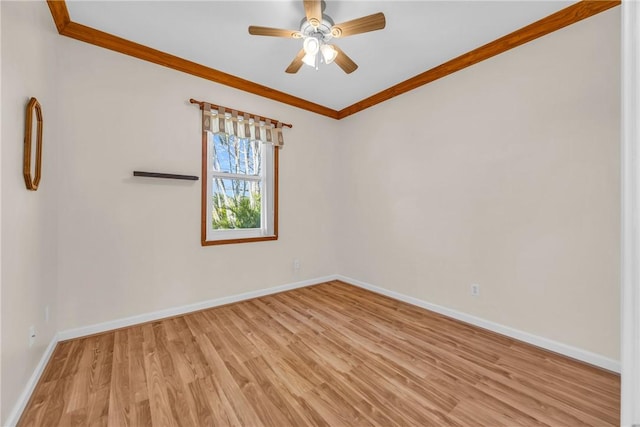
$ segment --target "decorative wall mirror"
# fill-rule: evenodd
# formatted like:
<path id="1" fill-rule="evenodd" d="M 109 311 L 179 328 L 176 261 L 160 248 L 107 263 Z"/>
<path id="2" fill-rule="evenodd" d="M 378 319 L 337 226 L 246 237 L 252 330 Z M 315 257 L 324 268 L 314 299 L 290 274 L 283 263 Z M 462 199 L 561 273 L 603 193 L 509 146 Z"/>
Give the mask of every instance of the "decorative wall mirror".
<path id="1" fill-rule="evenodd" d="M 29 102 L 26 108 L 25 136 L 24 143 L 24 152 L 23 173 L 27 189 L 35 191 L 38 187 L 41 177 L 42 138 L 43 128 L 43 119 L 41 106 L 36 98 L 32 97 Z M 33 151 L 33 133 L 35 129 L 36 141 L 35 154 Z M 32 163 L 35 163 L 35 169 L 32 174 Z"/>

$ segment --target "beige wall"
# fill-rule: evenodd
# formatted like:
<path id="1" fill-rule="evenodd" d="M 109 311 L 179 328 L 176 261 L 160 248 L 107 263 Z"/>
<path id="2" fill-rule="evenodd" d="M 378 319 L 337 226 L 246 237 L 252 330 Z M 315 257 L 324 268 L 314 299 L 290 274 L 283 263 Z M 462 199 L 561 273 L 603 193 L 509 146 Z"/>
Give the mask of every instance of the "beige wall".
<path id="1" fill-rule="evenodd" d="M 61 77 L 58 84 L 61 92 L 60 195 L 59 239 L 60 259 L 59 323 L 62 330 L 294 282 L 335 273 L 333 242 L 334 179 L 331 173 L 335 155 L 337 121 L 271 101 L 67 38 L 60 38 Z M 200 247 L 200 183 L 133 178 L 132 170 L 156 171 L 200 175 L 201 139 L 199 108 L 188 103 L 190 97 L 278 118 L 294 125 L 284 131 L 285 147 L 280 154 L 279 241 L 205 247 Z M 302 265 L 299 274 L 293 274 L 292 261 L 298 257 Z"/>
<path id="2" fill-rule="evenodd" d="M 58 267 L 57 260 L 57 199 L 59 192 L 57 177 L 58 165 L 57 156 L 59 143 L 57 106 L 58 92 L 55 83 L 57 61 L 55 48 L 58 37 L 45 4 L 28 2 L 0 2 L 2 13 L 2 122 L 1 169 L 2 223 L 1 258 L 2 308 L 1 312 L 2 334 L 1 354 L 2 398 L 0 420 L 5 420 L 57 329 L 55 318 L 45 323 L 44 310 L 47 305 L 52 312 L 56 312 Z M 26 191 L 22 173 L 25 107 L 31 95 L 37 97 L 43 108 L 44 121 L 43 154 L 43 177 L 38 192 Z M 31 325 L 36 326 L 37 338 L 32 348 L 28 347 L 28 330 Z"/>
<path id="3" fill-rule="evenodd" d="M 615 359 L 619 358 L 619 63 L 619 7 L 574 25 L 341 121 L 343 138 L 339 159 L 340 180 L 345 186 L 340 212 L 339 271 L 346 276 Z M 471 283 L 481 284 L 481 297 L 470 297 Z"/>

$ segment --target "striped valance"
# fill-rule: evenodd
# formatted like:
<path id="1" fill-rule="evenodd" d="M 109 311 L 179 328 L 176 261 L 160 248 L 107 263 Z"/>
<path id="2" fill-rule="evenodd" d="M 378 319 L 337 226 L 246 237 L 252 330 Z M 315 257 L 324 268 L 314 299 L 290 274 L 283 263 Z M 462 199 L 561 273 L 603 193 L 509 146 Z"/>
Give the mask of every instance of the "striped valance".
<path id="1" fill-rule="evenodd" d="M 220 133 L 230 136 L 235 136 L 242 139 L 246 138 L 254 141 L 258 141 L 276 146 L 281 148 L 284 144 L 282 131 L 283 123 L 269 119 L 234 110 L 229 111 L 224 107 L 215 107 L 210 104 L 205 102 L 202 106 L 203 131 L 207 131 L 216 134 Z"/>

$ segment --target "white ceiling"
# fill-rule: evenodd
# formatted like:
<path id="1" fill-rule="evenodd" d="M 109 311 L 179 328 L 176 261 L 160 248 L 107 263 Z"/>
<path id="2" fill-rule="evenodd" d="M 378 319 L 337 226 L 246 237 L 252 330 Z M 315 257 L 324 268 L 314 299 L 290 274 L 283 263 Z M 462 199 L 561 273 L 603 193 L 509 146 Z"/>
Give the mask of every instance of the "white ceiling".
<path id="1" fill-rule="evenodd" d="M 549 15 L 576 2 L 571 0 L 539 1 L 328 1 L 325 12 L 337 23 L 382 11 L 386 17 L 386 29 L 334 40 L 360 67 L 348 76 L 335 64 L 321 65 L 318 71 L 305 65 L 294 75 L 283 72 L 301 48 L 302 40 L 254 36 L 248 35 L 247 26 L 255 25 L 297 30 L 304 15 L 302 0 L 262 1 L 66 1 L 71 20 L 124 38 L 281 91 L 338 110 Z"/>

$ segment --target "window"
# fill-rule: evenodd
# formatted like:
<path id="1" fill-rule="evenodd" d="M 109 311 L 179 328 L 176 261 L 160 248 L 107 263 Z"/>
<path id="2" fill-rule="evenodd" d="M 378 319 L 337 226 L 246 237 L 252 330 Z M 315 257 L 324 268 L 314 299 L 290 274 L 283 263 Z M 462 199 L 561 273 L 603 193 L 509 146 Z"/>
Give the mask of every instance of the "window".
<path id="1" fill-rule="evenodd" d="M 208 173 L 207 180 L 207 221 L 206 240 L 223 243 L 227 240 L 277 238 L 275 227 L 275 208 L 274 173 L 277 167 L 277 150 L 272 145 L 256 140 L 218 133 L 208 133 L 207 168 Z"/>
<path id="2" fill-rule="evenodd" d="M 205 103 L 203 110 L 203 138 L 202 245 L 210 245 L 271 240 L 277 240 L 278 174 L 278 164 L 279 148 L 282 144 L 281 123 L 271 124 L 271 120 L 246 115 L 240 115 L 236 112 L 226 113 L 224 109 L 208 110 Z"/>

